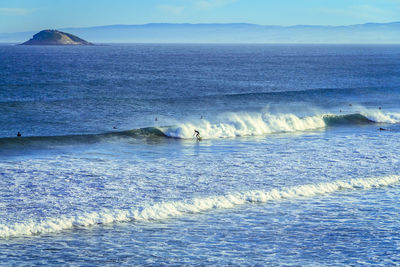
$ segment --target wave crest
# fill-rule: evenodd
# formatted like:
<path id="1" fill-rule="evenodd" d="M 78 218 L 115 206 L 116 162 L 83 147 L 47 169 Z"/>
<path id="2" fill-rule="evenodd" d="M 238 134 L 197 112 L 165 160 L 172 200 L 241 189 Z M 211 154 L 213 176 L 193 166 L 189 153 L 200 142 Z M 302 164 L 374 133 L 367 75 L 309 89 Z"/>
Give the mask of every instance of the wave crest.
<path id="1" fill-rule="evenodd" d="M 302 118 L 292 114 L 281 114 L 275 115 L 266 113 L 262 114 L 230 113 L 224 116 L 223 122 L 216 123 L 212 123 L 206 120 L 195 123 L 187 123 L 181 124 L 177 127 L 171 127 L 162 130 L 166 136 L 177 138 L 193 138 L 194 129 L 198 130 L 203 138 L 221 138 L 241 136 L 261 135 L 270 133 L 289 132 L 311 130 L 325 127 L 324 119 L 320 116 L 311 116 Z"/>
<path id="2" fill-rule="evenodd" d="M 194 130 L 198 130 L 203 138 L 224 138 L 242 136 L 255 136 L 276 133 L 301 131 L 321 129 L 330 126 L 353 125 L 362 125 L 378 123 L 396 123 L 400 122 L 400 113 L 384 113 L 380 111 L 373 111 L 365 110 L 358 113 L 350 114 L 323 114 L 301 117 L 292 113 L 282 114 L 258 113 L 228 113 L 218 117 L 216 122 L 212 122 L 204 119 L 191 122 L 179 123 L 175 126 L 148 127 L 122 131 L 118 131 L 96 134 L 53 136 L 38 136 L 18 138 L 17 137 L 7 138 L 0 138 L 0 149 L 9 147 L 12 148 L 16 146 L 36 146 L 41 147 L 49 145 L 89 144 L 117 138 L 132 138 L 136 139 L 147 138 L 151 138 L 155 139 L 168 137 L 171 138 L 188 139 L 193 138 Z"/>
<path id="3" fill-rule="evenodd" d="M 39 222 L 34 222 L 18 223 L 11 225 L 0 224 L 0 238 L 7 238 L 19 236 L 29 236 L 50 233 L 54 233 L 78 227 L 86 227 L 101 224 L 106 224 L 130 221 L 143 221 L 162 220 L 219 209 L 228 209 L 233 208 L 239 205 L 255 203 L 265 203 L 271 201 L 279 201 L 304 197 L 311 197 L 329 194 L 337 192 L 341 190 L 366 190 L 372 188 L 384 187 L 400 182 L 400 176 L 395 175 L 374 178 L 354 179 L 347 181 L 337 181 L 326 183 L 312 184 L 297 186 L 281 189 L 273 189 L 269 191 L 261 190 L 256 190 L 245 192 L 230 193 L 226 195 L 197 198 L 187 201 L 164 202 L 149 206 L 134 208 L 127 210 L 104 210 L 97 212 L 90 212 L 72 216 L 63 216 L 59 218 L 49 218 Z"/>
<path id="4" fill-rule="evenodd" d="M 314 130 L 324 128 L 328 126 L 356 125 L 364 125 L 378 123 L 395 123 L 400 122 L 400 113 L 384 113 L 380 111 L 374 111 L 364 110 L 359 113 L 347 114 L 322 114 L 318 115 L 301 117 L 294 114 L 281 114 L 259 113 L 254 114 L 244 113 L 229 113 L 221 117 L 219 122 L 214 123 L 204 120 L 193 122 L 182 123 L 177 126 L 160 128 L 160 129 L 167 137 L 187 139 L 193 138 L 194 130 L 198 130 L 203 138 L 222 138 L 242 136 L 254 136 L 275 133 Z"/>

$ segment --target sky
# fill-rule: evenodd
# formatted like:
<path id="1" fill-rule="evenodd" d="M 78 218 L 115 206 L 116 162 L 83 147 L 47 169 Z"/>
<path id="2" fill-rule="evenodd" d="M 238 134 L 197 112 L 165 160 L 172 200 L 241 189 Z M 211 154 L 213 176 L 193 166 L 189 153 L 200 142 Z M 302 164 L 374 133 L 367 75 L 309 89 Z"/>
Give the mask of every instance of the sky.
<path id="1" fill-rule="evenodd" d="M 123 24 L 170 23 L 251 23 L 263 25 L 343 25 L 360 24 L 370 22 L 376 22 L 380 23 L 400 21 L 400 0 L 0 0 L 0 33 L 13 32 L 36 31 L 49 28 L 53 29 Z"/>

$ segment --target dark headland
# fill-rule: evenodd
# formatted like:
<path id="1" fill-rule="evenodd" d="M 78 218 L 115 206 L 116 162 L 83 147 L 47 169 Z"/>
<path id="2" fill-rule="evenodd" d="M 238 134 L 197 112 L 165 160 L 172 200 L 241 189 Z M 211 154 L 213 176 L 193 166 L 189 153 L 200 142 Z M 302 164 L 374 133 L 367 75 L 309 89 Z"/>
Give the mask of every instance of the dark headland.
<path id="1" fill-rule="evenodd" d="M 67 33 L 55 30 L 43 30 L 36 34 L 31 39 L 26 42 L 22 43 L 22 45 L 93 45 L 93 44 L 74 35 Z"/>

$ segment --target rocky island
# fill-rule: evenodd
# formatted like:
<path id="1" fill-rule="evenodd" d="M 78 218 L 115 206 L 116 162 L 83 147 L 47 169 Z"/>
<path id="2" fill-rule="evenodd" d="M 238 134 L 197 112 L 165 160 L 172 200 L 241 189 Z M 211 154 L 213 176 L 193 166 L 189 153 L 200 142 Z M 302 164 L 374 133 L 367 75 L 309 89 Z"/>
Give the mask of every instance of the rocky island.
<path id="1" fill-rule="evenodd" d="M 93 44 L 82 39 L 74 35 L 56 30 L 43 30 L 36 34 L 31 39 L 26 42 L 22 43 L 22 45 L 93 45 Z"/>

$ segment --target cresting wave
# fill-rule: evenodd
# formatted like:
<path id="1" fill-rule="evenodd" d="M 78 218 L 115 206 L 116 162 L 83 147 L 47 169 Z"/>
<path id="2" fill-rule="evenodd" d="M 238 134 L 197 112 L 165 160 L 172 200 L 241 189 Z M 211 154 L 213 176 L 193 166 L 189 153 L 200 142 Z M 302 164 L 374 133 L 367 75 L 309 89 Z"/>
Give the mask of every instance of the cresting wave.
<path id="1" fill-rule="evenodd" d="M 205 197 L 184 201 L 166 202 L 144 207 L 134 208 L 127 210 L 105 210 L 56 218 L 49 218 L 39 222 L 34 222 L 18 223 L 11 225 L 0 224 L 0 237 L 5 238 L 37 235 L 49 233 L 54 233 L 77 227 L 86 227 L 101 224 L 106 224 L 131 221 L 138 222 L 167 219 L 219 209 L 229 209 L 243 204 L 260 203 L 265 203 L 271 201 L 281 201 L 289 199 L 294 199 L 302 197 L 311 197 L 329 194 L 344 190 L 363 190 L 388 186 L 400 182 L 400 175 L 391 175 L 382 177 L 374 178 L 354 179 L 347 181 L 337 181 L 328 183 L 310 184 L 281 189 L 274 189 L 269 191 L 259 190 L 244 192 L 231 193 L 226 195 Z"/>
<path id="2" fill-rule="evenodd" d="M 394 113 L 372 112 L 367 110 L 359 113 L 339 115 L 333 114 L 326 114 L 304 117 L 300 117 L 294 114 L 246 113 L 229 113 L 221 116 L 215 124 L 205 119 L 192 122 L 181 123 L 176 126 L 148 127 L 130 130 L 95 134 L 55 136 L 36 136 L 19 138 L 15 137 L 9 138 L 0 138 L 0 148 L 13 148 L 17 146 L 21 146 L 25 147 L 29 146 L 42 148 L 46 146 L 58 145 L 83 144 L 90 144 L 112 139 L 129 138 L 139 139 L 144 138 L 163 138 L 167 137 L 171 138 L 188 139 L 193 138 L 194 129 L 199 130 L 203 138 L 222 138 L 242 136 L 256 136 L 274 133 L 291 132 L 313 130 L 324 128 L 328 126 L 355 125 L 361 125 L 377 123 L 395 123 L 400 122 L 400 114 Z"/>
<path id="3" fill-rule="evenodd" d="M 203 138 L 222 138 L 240 136 L 262 135 L 272 133 L 301 131 L 321 128 L 326 127 L 322 116 L 313 116 L 301 118 L 293 114 L 283 114 L 275 115 L 267 113 L 262 114 L 230 113 L 224 116 L 219 123 L 212 123 L 206 120 L 195 123 L 186 123 L 174 128 L 170 128 L 163 130 L 164 134 L 170 137 L 179 138 L 192 138 L 194 129 L 198 130 Z"/>
<path id="4" fill-rule="evenodd" d="M 206 120 L 202 120 L 197 122 L 182 123 L 176 127 L 159 128 L 166 136 L 170 137 L 187 139 L 193 137 L 194 129 L 198 130 L 203 138 L 221 138 L 241 136 L 253 136 L 274 133 L 303 131 L 320 129 L 329 126 L 354 125 L 361 125 L 377 123 L 395 123 L 400 121 L 400 114 L 394 113 L 389 113 L 385 114 L 381 112 L 364 111 L 359 113 L 339 115 L 333 114 L 327 114 L 304 117 L 300 117 L 294 114 L 279 114 L 261 113 L 257 114 L 239 113 L 233 113 L 227 114 L 217 123 L 212 123 Z"/>

